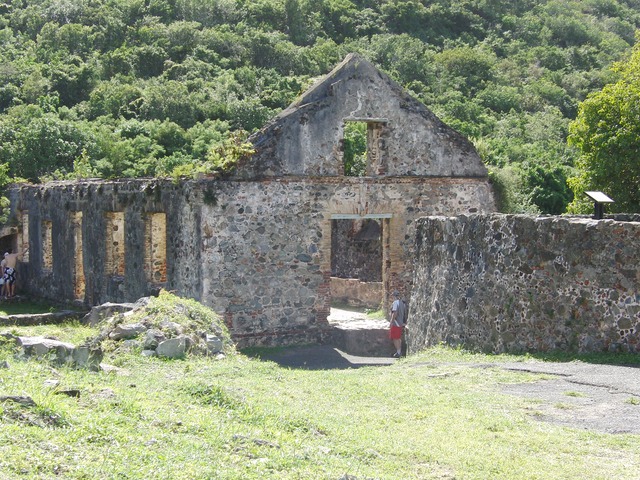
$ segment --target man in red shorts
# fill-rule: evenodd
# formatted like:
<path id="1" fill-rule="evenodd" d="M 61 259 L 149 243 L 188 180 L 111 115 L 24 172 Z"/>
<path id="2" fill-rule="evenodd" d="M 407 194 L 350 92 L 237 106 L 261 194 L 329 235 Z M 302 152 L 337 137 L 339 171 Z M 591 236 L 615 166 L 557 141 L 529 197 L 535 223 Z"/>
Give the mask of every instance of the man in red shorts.
<path id="1" fill-rule="evenodd" d="M 391 311 L 390 330 L 389 335 L 397 351 L 393 355 L 394 358 L 398 358 L 401 356 L 402 344 L 402 336 L 404 328 L 406 324 L 407 316 L 407 307 L 405 302 L 401 299 L 398 291 L 397 290 L 393 292 L 394 300 L 391 307 Z"/>

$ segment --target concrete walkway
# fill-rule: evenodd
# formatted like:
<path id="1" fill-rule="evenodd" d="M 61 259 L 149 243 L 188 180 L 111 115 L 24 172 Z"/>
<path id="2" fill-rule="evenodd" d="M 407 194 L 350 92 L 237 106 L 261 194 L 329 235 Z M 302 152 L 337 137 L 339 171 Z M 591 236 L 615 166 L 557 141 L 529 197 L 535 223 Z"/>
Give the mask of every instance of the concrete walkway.
<path id="1" fill-rule="evenodd" d="M 623 433 L 640 434 L 640 368 L 636 366 L 594 364 L 579 362 L 554 363 L 547 362 L 525 362 L 521 363 L 497 364 L 500 368 L 550 375 L 546 380 L 506 385 L 502 389 L 504 393 L 515 395 L 532 399 L 535 411 L 535 418 L 544 421 L 587 430 L 618 434 Z"/>
<path id="2" fill-rule="evenodd" d="M 357 357 L 386 357 L 391 355 L 394 351 L 392 343 L 388 336 L 388 320 L 369 318 L 362 310 L 332 308 L 328 320 L 332 330 L 332 345 L 349 355 Z"/>

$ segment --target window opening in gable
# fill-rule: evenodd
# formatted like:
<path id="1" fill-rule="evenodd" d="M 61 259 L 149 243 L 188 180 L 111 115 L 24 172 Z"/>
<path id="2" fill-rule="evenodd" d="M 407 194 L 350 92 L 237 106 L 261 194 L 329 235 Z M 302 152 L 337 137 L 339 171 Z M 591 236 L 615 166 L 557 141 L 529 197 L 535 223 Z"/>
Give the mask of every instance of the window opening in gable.
<path id="1" fill-rule="evenodd" d="M 106 255 L 105 274 L 115 276 L 124 276 L 125 272 L 125 253 L 124 230 L 124 212 L 106 212 Z"/>
<path id="2" fill-rule="evenodd" d="M 166 240 L 166 213 L 150 213 L 145 215 L 145 270 L 147 281 L 156 284 L 167 282 L 167 258 L 166 253 L 167 249 Z"/>
<path id="3" fill-rule="evenodd" d="M 365 176 L 367 171 L 368 154 L 367 153 L 367 135 L 368 127 L 367 122 L 361 121 L 347 121 L 344 126 L 343 151 L 344 175 L 356 177 Z"/>
<path id="4" fill-rule="evenodd" d="M 355 177 L 385 175 L 386 167 L 382 152 L 384 148 L 384 133 L 385 127 L 388 123 L 388 119 L 383 118 L 371 119 L 346 118 L 344 122 L 342 145 L 344 175 Z"/>

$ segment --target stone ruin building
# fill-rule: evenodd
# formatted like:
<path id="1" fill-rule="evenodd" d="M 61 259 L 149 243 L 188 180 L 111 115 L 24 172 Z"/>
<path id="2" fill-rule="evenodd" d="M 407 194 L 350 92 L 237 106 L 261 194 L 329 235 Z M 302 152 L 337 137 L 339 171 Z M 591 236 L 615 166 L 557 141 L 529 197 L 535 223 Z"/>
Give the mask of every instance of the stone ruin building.
<path id="1" fill-rule="evenodd" d="M 449 216 L 495 212 L 496 206 L 487 172 L 471 142 L 449 127 L 365 59 L 353 53 L 250 139 L 256 154 L 240 162 L 233 173 L 224 178 L 206 178 L 178 183 L 155 179 L 103 181 L 91 180 L 15 186 L 10 192 L 11 216 L 1 233 L 0 248 L 18 250 L 30 247 L 18 271 L 20 291 L 39 297 L 77 302 L 89 306 L 110 302 L 130 302 L 163 288 L 204 303 L 223 315 L 238 345 L 276 345 L 322 341 L 327 333 L 332 297 L 348 303 L 386 305 L 390 292 L 397 289 L 407 297 L 411 294 L 416 218 L 433 215 Z M 346 176 L 343 149 L 344 128 L 350 122 L 359 122 L 366 127 L 366 175 Z"/>

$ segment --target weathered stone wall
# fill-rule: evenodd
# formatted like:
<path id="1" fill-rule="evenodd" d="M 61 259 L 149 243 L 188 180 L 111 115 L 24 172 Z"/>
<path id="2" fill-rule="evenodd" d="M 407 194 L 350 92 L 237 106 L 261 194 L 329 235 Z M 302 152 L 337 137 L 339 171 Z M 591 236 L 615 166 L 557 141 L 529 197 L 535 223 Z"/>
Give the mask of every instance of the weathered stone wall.
<path id="1" fill-rule="evenodd" d="M 162 287 L 211 306 L 224 316 L 236 341 L 242 344 L 278 344 L 317 341 L 325 334 L 330 305 L 331 247 L 331 220 L 334 215 L 383 215 L 387 233 L 384 263 L 386 292 L 395 289 L 410 293 L 413 261 L 414 219 L 426 215 L 453 215 L 494 209 L 491 188 L 485 179 L 410 178 L 398 179 L 344 178 L 289 178 L 253 182 L 205 180 L 180 184 L 155 181 L 76 182 L 18 187 L 11 191 L 13 219 L 28 218 L 30 253 L 29 263 L 21 264 L 25 290 L 36 295 L 62 300 L 78 300 L 90 306 L 110 302 L 132 302 Z M 121 212 L 124 245 L 112 249 L 113 265 L 109 266 L 106 253 L 117 236 L 107 234 L 107 224 L 113 212 Z M 156 220 L 159 213 L 165 213 L 166 241 L 149 241 L 147 232 L 157 232 L 157 228 L 149 228 L 149 219 Z M 51 269 L 44 268 L 43 225 L 49 225 L 51 238 Z M 157 251 L 153 252 L 154 261 L 150 263 L 149 245 L 164 245 L 166 249 L 166 266 L 158 265 L 160 276 L 148 270 L 163 262 Z M 84 278 L 84 289 L 78 290 L 74 284 L 76 278 Z M 73 227 L 80 220 L 80 236 Z M 82 275 L 77 274 L 79 254 Z M 120 261 L 124 267 L 121 275 L 118 268 Z M 165 282 L 157 283 L 156 278 L 166 278 Z"/>
<path id="2" fill-rule="evenodd" d="M 367 308 L 373 310 L 377 310 L 381 307 L 384 294 L 384 286 L 382 282 L 364 282 L 357 279 L 351 279 L 331 277 L 331 296 L 333 304 L 347 305 L 352 307 Z"/>
<path id="3" fill-rule="evenodd" d="M 417 254 L 410 314 L 409 350 L 414 352 L 441 342 L 494 352 L 516 352 L 561 350 L 579 352 L 626 351 L 640 353 L 640 223 L 570 217 L 548 217 L 493 215 L 467 215 L 454 218 L 432 217 L 417 221 Z"/>
<path id="4" fill-rule="evenodd" d="M 19 219 L 27 212 L 30 251 L 29 262 L 21 266 L 23 271 L 23 288 L 30 292 L 54 299 L 79 301 L 88 305 L 95 305 L 109 301 L 118 302 L 133 301 L 161 287 L 180 290 L 184 296 L 197 297 L 200 277 L 199 221 L 200 207 L 194 199 L 190 184 L 177 186 L 169 182 L 119 181 L 115 182 L 89 182 L 49 184 L 40 186 L 23 186 L 11 191 L 13 217 Z M 145 220 L 148 213 L 164 212 L 171 221 L 171 227 L 167 229 L 166 244 L 166 273 L 172 282 L 155 284 L 149 280 L 145 264 Z M 115 237 L 107 231 L 114 213 L 122 214 L 124 233 L 120 232 L 125 245 L 113 245 Z M 80 276 L 85 284 L 82 298 L 77 298 L 74 282 Z M 50 228 L 51 242 L 44 241 L 44 228 Z M 74 223 L 79 221 L 76 212 L 82 212 L 78 235 Z M 109 260 L 107 251 L 118 257 Z M 77 275 L 76 268 L 82 268 L 81 275 Z M 83 262 L 77 266 L 78 254 Z"/>
<path id="5" fill-rule="evenodd" d="M 331 248 L 332 216 L 350 214 L 359 215 L 388 214 L 389 245 L 386 255 L 387 289 L 411 290 L 414 220 L 427 211 L 455 212 L 473 210 L 494 205 L 487 182 L 470 179 L 434 179 L 425 183 L 424 179 L 375 180 L 368 178 L 299 178 L 257 182 L 219 182 L 215 184 L 217 205 L 202 206 L 202 257 L 203 301 L 226 314 L 235 339 L 245 339 L 250 344 L 281 342 L 310 335 L 325 328 L 330 308 Z"/>

